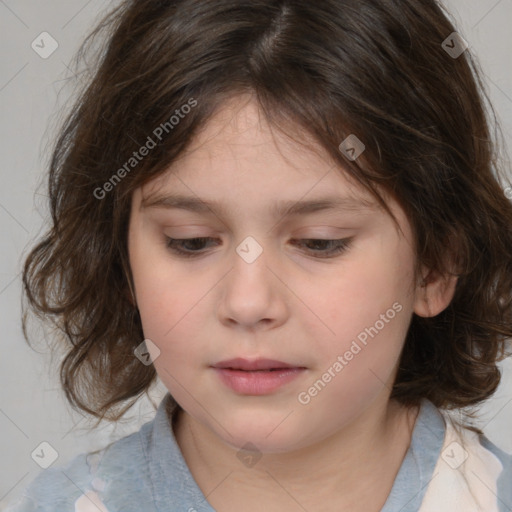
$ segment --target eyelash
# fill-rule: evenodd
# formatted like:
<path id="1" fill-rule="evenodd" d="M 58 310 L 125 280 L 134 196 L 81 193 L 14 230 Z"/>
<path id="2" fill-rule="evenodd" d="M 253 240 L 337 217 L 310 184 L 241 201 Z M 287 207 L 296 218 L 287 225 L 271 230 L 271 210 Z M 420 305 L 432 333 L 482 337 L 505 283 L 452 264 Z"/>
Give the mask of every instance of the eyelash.
<path id="1" fill-rule="evenodd" d="M 166 247 L 180 257 L 187 258 L 192 258 L 201 256 L 205 252 L 193 251 L 189 251 L 181 249 L 184 243 L 196 241 L 202 241 L 215 240 L 210 237 L 200 237 L 185 239 L 174 239 L 169 237 L 165 237 L 166 241 Z M 318 239 L 304 239 L 301 241 L 306 242 L 335 243 L 335 247 L 329 251 L 324 251 L 322 252 L 328 256 L 319 256 L 316 254 L 323 254 L 316 251 L 312 251 L 312 252 L 316 258 L 332 258 L 345 252 L 349 247 L 352 241 L 352 237 L 347 239 L 332 240 Z"/>

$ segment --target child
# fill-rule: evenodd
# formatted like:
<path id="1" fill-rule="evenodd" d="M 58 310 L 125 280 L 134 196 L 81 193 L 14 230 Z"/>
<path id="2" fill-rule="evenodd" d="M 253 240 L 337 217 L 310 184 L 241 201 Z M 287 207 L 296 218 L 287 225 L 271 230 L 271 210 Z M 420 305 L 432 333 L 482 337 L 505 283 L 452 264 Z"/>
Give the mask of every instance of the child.
<path id="1" fill-rule="evenodd" d="M 435 0 L 296 0 L 135 0 L 122 2 L 92 34 L 110 33 L 94 77 L 64 127 L 52 158 L 49 181 L 53 227 L 26 259 L 23 285 L 32 310 L 56 323 L 63 335 L 62 385 L 71 404 L 100 419 L 117 420 L 159 377 L 169 391 L 150 423 L 98 452 L 79 455 L 64 467 L 49 467 L 30 485 L 14 511 L 205 511 L 497 512 L 512 510 L 512 457 L 496 447 L 467 420 L 456 423 L 448 411 L 475 406 L 492 396 L 501 378 L 496 363 L 509 354 L 508 338 L 512 335 L 512 205 L 485 113 L 485 94 L 468 48 Z"/>

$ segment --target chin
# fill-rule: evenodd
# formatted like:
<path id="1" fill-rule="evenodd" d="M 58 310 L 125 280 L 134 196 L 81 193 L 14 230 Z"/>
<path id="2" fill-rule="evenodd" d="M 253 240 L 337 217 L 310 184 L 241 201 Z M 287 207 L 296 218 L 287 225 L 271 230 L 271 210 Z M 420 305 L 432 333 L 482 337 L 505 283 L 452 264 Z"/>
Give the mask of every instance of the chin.
<path id="1" fill-rule="evenodd" d="M 217 425 L 215 425 L 215 432 L 226 444 L 230 445 L 233 449 L 240 450 L 250 449 L 250 445 L 254 445 L 260 453 L 283 453 L 295 450 L 303 447 L 309 444 L 307 440 L 304 436 L 304 429 L 297 426 L 292 423 L 291 418 L 283 420 L 287 416 L 282 414 L 276 419 L 268 414 L 262 417 L 258 420 L 257 418 L 240 417 L 232 420 L 230 419 L 225 421 L 229 434 Z"/>

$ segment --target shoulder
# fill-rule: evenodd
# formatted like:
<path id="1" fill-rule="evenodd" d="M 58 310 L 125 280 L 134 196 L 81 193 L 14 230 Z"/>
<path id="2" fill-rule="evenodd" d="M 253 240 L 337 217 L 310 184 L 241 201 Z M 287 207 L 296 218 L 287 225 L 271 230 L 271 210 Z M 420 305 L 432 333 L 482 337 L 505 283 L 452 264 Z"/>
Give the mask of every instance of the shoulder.
<path id="1" fill-rule="evenodd" d="M 43 470 L 29 485 L 18 500 L 7 508 L 7 512 L 49 512 L 53 510 L 74 512 L 74 503 L 82 494 L 81 489 L 85 489 L 90 483 L 90 472 L 87 460 L 89 454 L 80 454 L 74 458 L 67 464 L 60 467 L 51 467 Z"/>
<path id="2" fill-rule="evenodd" d="M 75 457 L 68 464 L 58 467 L 51 467 L 42 471 L 29 485 L 18 500 L 7 508 L 6 512 L 82 512 L 92 510 L 99 512 L 111 512 L 116 509 L 108 509 L 108 500 L 123 494 L 126 500 L 141 488 L 147 476 L 145 455 L 151 435 L 150 423 L 142 426 L 140 430 L 119 440 L 96 452 L 83 453 Z"/>
<path id="3" fill-rule="evenodd" d="M 421 512 L 428 511 L 444 506 L 448 509 L 464 510 L 468 512 L 483 510 L 487 512 L 499 512 L 512 510 L 512 456 L 499 448 L 484 435 L 480 434 L 453 421 L 450 416 L 443 412 L 446 425 L 445 438 L 435 472 L 436 477 L 429 486 Z"/>
<path id="4" fill-rule="evenodd" d="M 502 505 L 503 510 L 507 511 L 512 510 L 512 454 L 503 451 L 494 444 L 485 436 L 479 436 L 479 440 L 482 448 L 494 456 L 499 462 L 501 466 L 501 470 L 496 483 L 498 498 Z"/>
<path id="5" fill-rule="evenodd" d="M 485 435 L 476 433 L 472 430 L 465 428 L 458 428 L 458 437 L 454 440 L 460 442 L 462 447 L 463 464 L 471 469 L 472 476 L 476 477 L 478 481 L 491 490 L 496 496 L 500 505 L 506 504 L 505 510 L 512 510 L 512 454 L 508 453 L 501 449 L 488 439 Z M 445 457 L 449 454 L 445 453 Z"/>
<path id="6" fill-rule="evenodd" d="M 493 443 L 484 435 L 481 436 L 479 436 L 479 441 L 482 447 L 491 453 L 498 458 L 508 476 L 512 474 L 512 454 L 504 451 L 498 447 Z"/>

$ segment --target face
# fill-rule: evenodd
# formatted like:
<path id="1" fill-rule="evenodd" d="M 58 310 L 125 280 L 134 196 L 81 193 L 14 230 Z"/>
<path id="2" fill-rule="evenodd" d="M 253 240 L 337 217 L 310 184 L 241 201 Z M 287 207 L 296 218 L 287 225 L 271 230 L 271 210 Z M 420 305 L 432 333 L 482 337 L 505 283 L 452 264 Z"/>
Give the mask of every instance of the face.
<path id="1" fill-rule="evenodd" d="M 144 333 L 159 351 L 151 350 L 158 375 L 183 410 L 236 449 L 251 441 L 263 452 L 282 452 L 304 447 L 327 438 L 353 422 L 378 398 L 387 399 L 415 303 L 414 262 L 411 228 L 403 211 L 394 201 L 389 203 L 403 232 L 363 188 L 358 187 L 317 147 L 313 150 L 268 127 L 251 98 L 238 98 L 224 105 L 196 138 L 189 150 L 167 171 L 134 193 L 129 228 L 129 256 Z M 239 362 L 219 364 L 234 359 L 279 361 L 252 370 Z M 172 198 L 177 195 L 201 200 L 204 212 L 182 201 L 181 206 Z M 319 208 L 318 202 L 335 201 L 335 207 Z M 317 203 L 316 207 L 297 209 L 302 202 Z"/>

